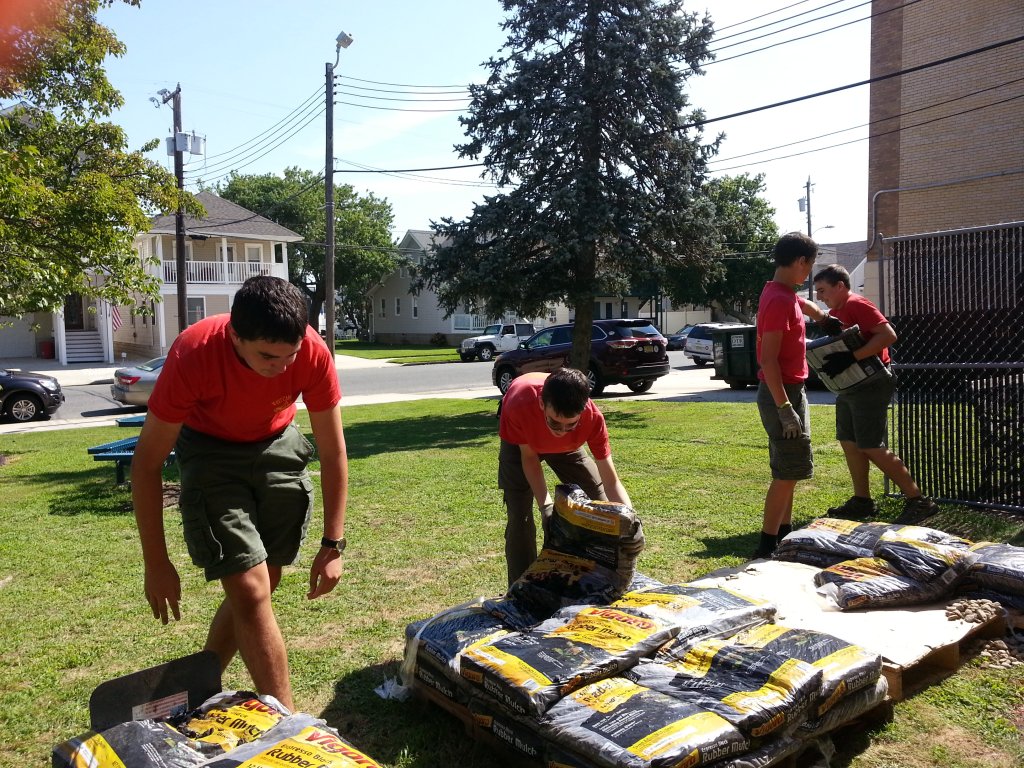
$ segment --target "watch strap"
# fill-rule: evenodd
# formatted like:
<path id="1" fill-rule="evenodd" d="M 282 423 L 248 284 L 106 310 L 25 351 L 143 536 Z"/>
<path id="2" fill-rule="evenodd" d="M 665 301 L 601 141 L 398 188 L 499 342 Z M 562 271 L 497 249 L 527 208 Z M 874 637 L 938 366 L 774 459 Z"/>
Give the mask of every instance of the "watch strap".
<path id="1" fill-rule="evenodd" d="M 326 536 L 321 538 L 321 547 L 324 548 L 332 549 L 340 553 L 344 551 L 347 545 L 347 541 L 345 537 L 336 540 L 328 538 Z"/>

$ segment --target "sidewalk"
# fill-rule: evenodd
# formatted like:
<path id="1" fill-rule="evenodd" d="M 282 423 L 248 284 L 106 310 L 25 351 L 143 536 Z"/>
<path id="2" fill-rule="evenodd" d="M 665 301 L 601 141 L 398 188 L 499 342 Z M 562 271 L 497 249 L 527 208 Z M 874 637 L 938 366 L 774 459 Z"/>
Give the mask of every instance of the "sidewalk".
<path id="1" fill-rule="evenodd" d="M 34 372 L 54 376 L 63 388 L 75 386 L 113 383 L 115 369 L 133 366 L 147 361 L 144 359 L 129 359 L 115 364 L 95 363 L 72 363 L 62 367 L 56 359 L 26 358 L 11 358 L 0 361 L 0 367 Z M 335 360 L 336 368 L 341 371 L 362 368 L 384 368 L 398 364 L 382 360 L 370 360 L 347 355 L 336 355 Z"/>

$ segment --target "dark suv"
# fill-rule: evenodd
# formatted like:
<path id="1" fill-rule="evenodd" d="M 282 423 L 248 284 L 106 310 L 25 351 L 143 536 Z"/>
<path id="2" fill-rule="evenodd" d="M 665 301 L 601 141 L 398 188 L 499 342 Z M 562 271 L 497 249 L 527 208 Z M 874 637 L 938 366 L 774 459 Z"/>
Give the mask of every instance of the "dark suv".
<path id="1" fill-rule="evenodd" d="M 668 373 L 670 369 L 665 338 L 647 319 L 608 319 L 593 321 L 589 375 L 592 395 L 599 394 L 608 384 L 625 384 L 635 393 L 650 391 L 655 379 Z M 515 377 L 530 372 L 550 372 L 568 364 L 572 345 L 573 323 L 547 327 L 520 344 L 518 349 L 503 353 L 495 359 L 491 380 L 504 394 Z"/>
<path id="2" fill-rule="evenodd" d="M 58 381 L 52 376 L 11 369 L 0 369 L 0 414 L 13 421 L 22 422 L 37 419 L 54 412 L 61 406 L 65 398 Z"/>

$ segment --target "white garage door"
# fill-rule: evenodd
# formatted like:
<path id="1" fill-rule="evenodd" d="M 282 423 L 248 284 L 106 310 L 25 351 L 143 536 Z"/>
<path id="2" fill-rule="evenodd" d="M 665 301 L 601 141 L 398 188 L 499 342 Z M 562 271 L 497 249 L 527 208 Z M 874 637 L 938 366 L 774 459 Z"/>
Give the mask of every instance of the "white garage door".
<path id="1" fill-rule="evenodd" d="M 28 320 L 0 317 L 0 364 L 4 360 L 10 358 L 36 357 L 35 342 L 35 334 L 31 331 Z M 9 324 L 13 321 L 13 326 Z"/>

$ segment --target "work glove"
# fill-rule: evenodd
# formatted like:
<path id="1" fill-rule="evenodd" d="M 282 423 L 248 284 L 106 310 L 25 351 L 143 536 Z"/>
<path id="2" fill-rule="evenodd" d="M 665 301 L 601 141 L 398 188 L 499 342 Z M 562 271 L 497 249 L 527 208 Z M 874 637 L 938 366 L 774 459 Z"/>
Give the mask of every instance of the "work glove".
<path id="1" fill-rule="evenodd" d="M 830 377 L 835 377 L 853 365 L 856 361 L 852 352 L 846 351 L 837 351 L 824 356 L 822 367 L 822 371 Z"/>
<path id="2" fill-rule="evenodd" d="M 778 413 L 782 427 L 784 439 L 795 439 L 801 437 L 803 433 L 802 423 L 791 403 L 787 402 L 778 408 Z"/>
<path id="3" fill-rule="evenodd" d="M 830 315 L 826 315 L 816 322 L 817 327 L 827 336 L 836 336 L 841 334 L 843 329 L 841 321 L 837 318 Z"/>

